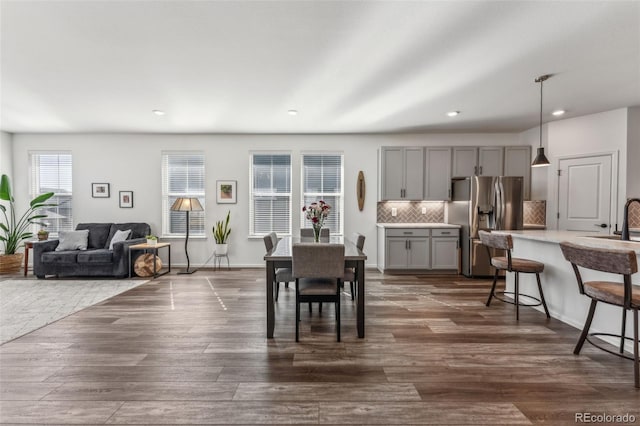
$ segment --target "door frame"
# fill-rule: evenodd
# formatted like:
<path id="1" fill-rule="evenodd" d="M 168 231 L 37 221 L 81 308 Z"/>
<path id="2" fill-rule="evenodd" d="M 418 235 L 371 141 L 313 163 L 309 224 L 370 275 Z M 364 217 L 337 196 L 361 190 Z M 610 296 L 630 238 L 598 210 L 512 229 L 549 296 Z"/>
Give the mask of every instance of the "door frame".
<path id="1" fill-rule="evenodd" d="M 579 154 L 560 156 L 554 159 L 553 164 L 555 168 L 555 184 L 553 188 L 555 192 L 553 196 L 556 211 L 554 215 L 555 221 L 555 229 L 559 229 L 559 213 L 560 201 L 559 197 L 560 193 L 560 181 L 558 172 L 560 171 L 559 165 L 562 160 L 567 160 L 606 156 L 611 157 L 611 179 L 610 204 L 609 225 L 609 234 L 613 233 L 616 225 L 617 227 L 618 209 L 618 198 L 619 154 L 619 150 L 608 151 L 584 154 Z"/>

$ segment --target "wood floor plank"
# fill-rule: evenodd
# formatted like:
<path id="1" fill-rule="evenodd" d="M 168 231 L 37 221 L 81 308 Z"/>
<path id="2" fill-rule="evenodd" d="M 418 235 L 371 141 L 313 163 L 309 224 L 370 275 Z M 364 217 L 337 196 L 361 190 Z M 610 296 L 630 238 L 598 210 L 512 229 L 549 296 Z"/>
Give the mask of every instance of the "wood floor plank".
<path id="1" fill-rule="evenodd" d="M 392 401 L 421 401 L 420 395 L 412 384 L 365 383 L 367 384 L 342 383 L 241 383 L 238 387 L 234 399 L 235 401 L 248 400 L 258 401 L 262 400 L 273 401 L 379 401 L 385 402 Z"/>
<path id="2" fill-rule="evenodd" d="M 67 424 L 76 425 L 105 424 L 122 404 L 122 402 L 96 401 L 0 401 L 1 423 L 32 424 Z"/>
<path id="3" fill-rule="evenodd" d="M 125 382 L 121 381 L 97 382 L 78 382 L 74 381 L 57 387 L 48 392 L 43 400 L 91 401 L 181 401 L 229 401 L 233 399 L 238 385 L 233 383 L 201 382 L 197 381 L 181 382 Z"/>

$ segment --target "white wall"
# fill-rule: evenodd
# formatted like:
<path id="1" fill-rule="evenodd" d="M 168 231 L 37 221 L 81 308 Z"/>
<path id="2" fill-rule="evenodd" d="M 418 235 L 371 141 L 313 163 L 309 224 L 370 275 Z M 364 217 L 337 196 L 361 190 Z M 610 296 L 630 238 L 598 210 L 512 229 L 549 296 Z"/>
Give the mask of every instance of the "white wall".
<path id="1" fill-rule="evenodd" d="M 626 160 L 627 166 L 627 189 L 626 194 L 627 198 L 636 197 L 640 197 L 640 105 L 639 107 L 628 108 L 628 115 L 627 156 Z"/>
<path id="2" fill-rule="evenodd" d="M 12 134 L 0 130 L 0 175 L 5 174 L 9 176 L 12 180 L 12 160 L 13 162 L 12 149 L 13 144 L 12 141 Z"/>
<path id="3" fill-rule="evenodd" d="M 617 222 L 620 228 L 622 221 L 622 207 L 626 194 L 627 170 L 627 108 L 557 121 L 548 123 L 548 157 L 551 162 L 551 166 L 546 168 L 548 185 L 547 190 L 547 226 L 553 228 L 557 222 L 555 215 L 557 211 L 557 167 L 559 158 L 573 155 L 617 152 L 619 156 L 618 166 L 618 190 L 617 201 L 612 208 L 612 224 Z"/>
<path id="4" fill-rule="evenodd" d="M 73 200 L 74 222 L 111 222 L 142 221 L 150 223 L 155 233 L 161 232 L 161 151 L 166 150 L 202 150 L 206 155 L 206 239 L 190 239 L 189 250 L 192 265 L 199 265 L 209 257 L 213 250 L 212 225 L 230 210 L 232 230 L 229 253 L 232 266 L 261 266 L 264 253 L 263 239 L 248 239 L 249 219 L 248 207 L 249 175 L 249 151 L 286 150 L 292 153 L 293 181 L 293 232 L 297 231 L 299 225 L 300 197 L 300 152 L 325 150 L 344 152 L 345 170 L 345 233 L 360 232 L 368 238 L 365 247 L 369 265 L 374 266 L 377 258 L 376 247 L 377 151 L 380 146 L 393 145 L 433 146 L 442 145 L 519 145 L 521 140 L 517 134 L 439 134 L 417 135 L 179 135 L 101 134 L 15 134 L 14 139 L 14 186 L 16 194 L 26 194 L 17 199 L 23 209 L 28 200 L 28 151 L 33 150 L 70 150 L 73 155 Z M 215 201 L 215 180 L 238 180 L 238 203 L 217 205 Z M 364 171 L 367 190 L 364 211 L 358 211 L 355 189 L 358 170 Z M 91 182 L 107 182 L 111 184 L 111 197 L 107 199 L 91 198 Z M 118 193 L 121 189 L 134 191 L 134 209 L 122 209 L 118 208 Z M 172 240 L 172 264 L 177 265 L 185 263 L 183 240 Z"/>

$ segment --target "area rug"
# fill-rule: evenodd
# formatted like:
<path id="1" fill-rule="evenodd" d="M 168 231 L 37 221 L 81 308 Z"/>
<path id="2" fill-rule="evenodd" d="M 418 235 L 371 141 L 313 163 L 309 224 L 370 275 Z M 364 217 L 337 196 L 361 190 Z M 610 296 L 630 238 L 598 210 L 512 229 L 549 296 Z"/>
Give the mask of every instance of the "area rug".
<path id="1" fill-rule="evenodd" d="M 0 344 L 16 338 L 93 305 L 133 288 L 148 282 L 147 280 L 29 280 L 9 279 L 4 281 L 0 281 Z"/>

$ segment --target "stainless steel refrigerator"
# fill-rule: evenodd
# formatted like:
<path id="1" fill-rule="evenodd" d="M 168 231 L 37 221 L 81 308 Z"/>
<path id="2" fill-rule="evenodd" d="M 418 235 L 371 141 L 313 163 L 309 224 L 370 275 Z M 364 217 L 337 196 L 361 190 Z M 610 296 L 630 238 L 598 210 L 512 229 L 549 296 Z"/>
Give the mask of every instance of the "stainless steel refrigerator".
<path id="1" fill-rule="evenodd" d="M 517 230 L 523 227 L 523 177 L 485 176 L 473 176 L 473 177 L 452 180 L 452 201 L 447 204 L 448 223 L 461 225 L 462 273 L 467 276 L 493 276 L 493 270 L 490 266 L 487 250 L 481 243 L 478 236 L 478 230 Z"/>

